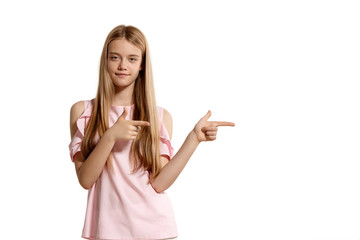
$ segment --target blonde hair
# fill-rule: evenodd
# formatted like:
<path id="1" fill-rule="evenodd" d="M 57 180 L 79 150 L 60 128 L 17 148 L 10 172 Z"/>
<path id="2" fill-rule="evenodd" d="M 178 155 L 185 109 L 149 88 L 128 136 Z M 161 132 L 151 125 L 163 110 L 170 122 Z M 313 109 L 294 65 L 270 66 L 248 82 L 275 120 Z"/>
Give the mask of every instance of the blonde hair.
<path id="1" fill-rule="evenodd" d="M 159 139 L 159 131 L 155 96 L 149 48 L 147 41 L 143 33 L 137 27 L 121 25 L 114 28 L 108 35 L 105 41 L 101 56 L 99 75 L 99 81 L 96 98 L 93 107 L 93 111 L 85 130 L 84 138 L 82 143 L 81 150 L 85 159 L 90 155 L 96 144 L 92 140 L 98 132 L 100 138 L 109 127 L 109 109 L 111 108 L 113 97 L 115 93 L 115 88 L 107 69 L 108 55 L 108 48 L 110 43 L 116 39 L 125 39 L 137 47 L 142 51 L 142 70 L 135 81 L 133 96 L 134 109 L 133 120 L 149 121 L 151 127 L 142 127 L 132 145 L 130 156 L 135 172 L 142 168 L 151 174 L 150 182 L 160 173 L 161 167 L 160 162 Z M 113 170 L 112 159 L 112 152 L 110 154 L 105 167 Z"/>

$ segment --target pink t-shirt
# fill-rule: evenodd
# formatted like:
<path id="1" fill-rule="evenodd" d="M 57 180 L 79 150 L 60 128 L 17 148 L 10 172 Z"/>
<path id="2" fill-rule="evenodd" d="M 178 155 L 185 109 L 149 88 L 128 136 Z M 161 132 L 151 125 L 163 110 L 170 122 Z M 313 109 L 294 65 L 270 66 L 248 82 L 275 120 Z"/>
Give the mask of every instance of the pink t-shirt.
<path id="1" fill-rule="evenodd" d="M 140 170 L 132 174 L 132 166 L 129 160 L 129 154 L 133 140 L 123 140 L 116 142 L 112 150 L 114 171 L 113 173 L 105 167 L 97 180 L 88 191 L 88 199 L 84 225 L 82 234 L 82 238 L 91 239 L 116 239 L 120 240 L 149 239 L 163 239 L 172 238 L 177 236 L 177 229 L 172 206 L 170 201 L 166 193 L 157 193 L 148 182 L 149 176 L 148 171 Z M 85 127 L 92 113 L 93 104 L 91 100 L 85 100 L 84 105 L 85 109 L 83 113 L 77 121 L 77 125 L 78 129 L 69 144 L 70 156 L 73 162 L 74 155 L 81 150 L 81 144 L 84 134 Z M 162 121 L 163 113 L 163 108 L 157 106 L 157 112 L 159 121 L 160 143 L 160 155 L 166 155 L 171 159 L 174 151 L 172 147 L 168 133 Z M 112 106 L 109 115 L 109 128 L 113 125 L 126 108 L 129 110 L 126 119 L 132 119 L 134 106 Z"/>

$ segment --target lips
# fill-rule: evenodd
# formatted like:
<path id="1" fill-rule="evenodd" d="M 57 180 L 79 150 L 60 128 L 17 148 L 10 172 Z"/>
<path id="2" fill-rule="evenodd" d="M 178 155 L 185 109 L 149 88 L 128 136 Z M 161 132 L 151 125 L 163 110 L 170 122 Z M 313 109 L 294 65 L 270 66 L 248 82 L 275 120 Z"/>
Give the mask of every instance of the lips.
<path id="1" fill-rule="evenodd" d="M 115 73 L 115 75 L 120 76 L 128 76 L 130 74 L 122 73 Z"/>

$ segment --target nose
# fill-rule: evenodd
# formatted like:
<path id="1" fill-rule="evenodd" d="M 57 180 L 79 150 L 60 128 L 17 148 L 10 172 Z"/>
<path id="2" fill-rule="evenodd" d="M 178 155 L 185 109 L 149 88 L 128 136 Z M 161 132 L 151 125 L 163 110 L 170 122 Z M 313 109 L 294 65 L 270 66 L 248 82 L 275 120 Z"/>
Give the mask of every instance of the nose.
<path id="1" fill-rule="evenodd" d="M 121 70 L 126 70 L 127 68 L 125 61 L 123 59 L 119 61 L 118 69 Z"/>

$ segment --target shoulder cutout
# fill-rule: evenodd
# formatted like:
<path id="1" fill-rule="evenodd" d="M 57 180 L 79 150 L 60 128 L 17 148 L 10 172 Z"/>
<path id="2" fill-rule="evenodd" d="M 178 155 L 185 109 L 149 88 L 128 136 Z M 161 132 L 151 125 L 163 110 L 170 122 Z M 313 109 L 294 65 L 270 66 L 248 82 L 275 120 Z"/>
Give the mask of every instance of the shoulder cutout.
<path id="1" fill-rule="evenodd" d="M 163 118 L 162 120 L 168 132 L 170 139 L 172 138 L 173 122 L 171 114 L 164 108 L 163 109 Z"/>
<path id="2" fill-rule="evenodd" d="M 71 138 L 73 137 L 77 129 L 77 127 L 76 123 L 77 119 L 81 116 L 84 111 L 84 101 L 79 101 L 75 103 L 74 103 L 71 108 L 70 113 L 70 130 Z"/>

